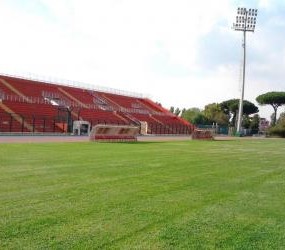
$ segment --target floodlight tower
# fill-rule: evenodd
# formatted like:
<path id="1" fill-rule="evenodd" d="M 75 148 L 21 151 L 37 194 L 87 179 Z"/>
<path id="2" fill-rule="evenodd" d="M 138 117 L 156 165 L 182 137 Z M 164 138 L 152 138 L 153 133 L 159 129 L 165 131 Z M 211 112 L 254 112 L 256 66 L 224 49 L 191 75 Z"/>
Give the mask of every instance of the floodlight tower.
<path id="1" fill-rule="evenodd" d="M 242 31 L 243 33 L 243 41 L 242 45 L 243 49 L 243 64 L 242 85 L 241 96 L 239 104 L 238 122 L 237 125 L 237 133 L 241 134 L 242 117 L 243 113 L 243 102 L 244 96 L 245 76 L 246 55 L 246 32 L 254 32 L 256 24 L 257 14 L 257 9 L 252 9 L 240 8 L 240 6 L 237 10 L 236 22 L 234 23 L 232 28 L 236 31 Z"/>

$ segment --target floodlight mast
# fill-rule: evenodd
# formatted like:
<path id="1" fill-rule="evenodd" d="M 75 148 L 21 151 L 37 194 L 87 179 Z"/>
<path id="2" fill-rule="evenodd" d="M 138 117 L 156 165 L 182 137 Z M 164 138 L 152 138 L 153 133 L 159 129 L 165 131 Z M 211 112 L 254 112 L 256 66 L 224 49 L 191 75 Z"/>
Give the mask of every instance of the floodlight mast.
<path id="1" fill-rule="evenodd" d="M 243 49 L 243 66 L 242 81 L 242 85 L 241 96 L 239 104 L 239 109 L 237 127 L 237 132 L 240 136 L 242 133 L 241 129 L 242 125 L 243 105 L 244 95 L 245 77 L 246 55 L 246 32 L 254 32 L 256 24 L 257 14 L 258 9 L 252 9 L 240 8 L 240 6 L 237 10 L 236 22 L 234 23 L 232 28 L 236 31 L 242 31 L 243 33 L 243 41 L 242 45 Z"/>

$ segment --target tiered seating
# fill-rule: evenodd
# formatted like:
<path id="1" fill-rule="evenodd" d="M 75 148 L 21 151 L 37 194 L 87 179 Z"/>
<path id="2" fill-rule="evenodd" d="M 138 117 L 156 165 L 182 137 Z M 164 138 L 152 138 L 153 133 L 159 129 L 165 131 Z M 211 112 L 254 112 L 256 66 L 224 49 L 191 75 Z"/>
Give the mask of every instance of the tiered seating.
<path id="1" fill-rule="evenodd" d="M 3 110 L 2 110 L 0 106 L 0 132 L 31 132 L 26 128 L 24 127 L 22 123 L 16 120 L 12 115 L 7 113 Z"/>
<path id="2" fill-rule="evenodd" d="M 57 115 L 57 110 L 56 106 L 51 105 L 47 104 L 41 104 L 40 107 L 32 103 L 19 102 L 3 101 L 3 103 L 13 110 L 16 110 L 18 114 L 23 115 L 45 116 L 50 117 L 56 117 Z"/>
<path id="3" fill-rule="evenodd" d="M 162 113 L 168 112 L 167 110 L 162 107 L 158 104 L 153 102 L 147 98 L 143 99 L 142 97 L 141 99 L 138 100 L 145 105 L 147 107 L 152 110 L 156 112 L 164 112 Z"/>
<path id="4" fill-rule="evenodd" d="M 148 109 L 137 100 L 139 100 L 138 98 L 125 96 L 114 94 L 106 93 L 103 95 L 117 104 L 121 107 L 126 109 L 135 110 L 139 110 L 148 111 Z"/>
<path id="5" fill-rule="evenodd" d="M 160 123 L 157 120 L 153 119 L 151 115 L 149 114 L 131 113 L 133 114 L 130 114 L 136 118 L 136 119 L 140 121 L 144 121 L 148 123 L 149 124 L 155 123 L 153 124 Z"/>
<path id="6" fill-rule="evenodd" d="M 117 104 L 121 107 L 126 109 L 125 112 L 125 116 L 127 112 L 128 117 L 132 117 L 131 121 L 143 121 L 148 123 L 148 132 L 153 134 L 160 133 L 170 133 L 169 129 L 165 128 L 162 132 L 163 123 L 158 120 L 153 118 L 151 114 L 155 112 L 161 112 L 161 110 L 154 105 L 150 105 L 148 102 L 141 98 L 130 97 L 119 95 L 111 94 L 107 93 L 109 94 L 103 94 L 110 100 L 111 100 Z"/>
<path id="7" fill-rule="evenodd" d="M 102 124 L 106 124 L 139 125 L 141 120 L 147 122 L 148 126 L 148 132 L 154 134 L 190 134 L 192 129 L 190 125 L 170 113 L 162 107 L 148 99 L 127 96 L 102 92 L 74 87 L 39 82 L 7 76 L 0 76 L 0 91 L 11 98 L 3 98 L 2 103 L 5 107 L 0 108 L 0 132 L 64 132 L 67 124 L 71 125 L 72 120 L 82 120 L 89 121 L 91 125 Z M 58 104 L 61 106 L 51 105 L 53 104 Z"/>
<path id="8" fill-rule="evenodd" d="M 115 115 L 115 113 L 111 111 L 107 111 L 96 109 L 92 109 L 82 108 L 80 111 L 80 115 L 84 120 L 89 121 L 92 125 L 99 124 L 128 124 L 122 119 L 120 119 L 120 117 Z"/>
<path id="9" fill-rule="evenodd" d="M 82 103 L 86 105 L 94 105 L 93 98 L 89 91 L 85 89 L 74 88 L 72 87 L 61 86 L 60 88 L 64 90 L 64 91 L 69 94 L 65 96 L 71 100 L 71 101 L 76 102 L 78 103 L 76 104 L 80 104 Z M 79 102 L 75 101 L 78 100 Z"/>
<path id="10" fill-rule="evenodd" d="M 1 79 L 3 77 L 0 77 L 0 88 L 0 92 L 2 92 L 7 95 L 12 96 L 16 94 L 4 84 L 1 80 L 5 80 L 6 79 Z"/>
<path id="11" fill-rule="evenodd" d="M 63 132 L 55 125 L 59 120 L 57 107 L 47 104 L 41 104 L 40 107 L 32 103 L 18 102 L 7 101 L 3 101 L 3 104 L 7 106 L 10 109 L 16 114 L 22 117 L 23 121 L 33 128 L 29 130 L 26 126 L 22 126 L 21 129 L 24 129 L 24 132 Z"/>
<path id="12" fill-rule="evenodd" d="M 181 125 L 181 121 L 178 120 L 176 116 L 164 115 L 153 115 L 154 118 L 160 121 L 162 121 L 160 122 L 166 124 L 171 125 Z"/>
<path id="13" fill-rule="evenodd" d="M 148 132 L 152 134 L 173 134 L 175 131 L 175 134 L 185 134 L 187 127 L 178 120 L 171 120 L 174 118 L 171 118 L 164 116 L 153 115 L 149 114 L 132 113 L 128 115 L 130 115 L 134 117 L 136 121 L 145 122 L 147 122 L 148 126 Z M 162 117 L 165 117 L 161 119 L 158 119 Z"/>
<path id="14" fill-rule="evenodd" d="M 8 83 L 24 95 L 28 97 L 38 97 L 36 98 L 42 97 L 42 92 L 45 91 L 58 93 L 57 85 L 27 80 L 25 79 L 21 79 L 9 77 L 4 76 L 6 77 L 0 77 L 1 78 L 5 79 L 7 83 Z"/>
<path id="15" fill-rule="evenodd" d="M 94 101 L 96 106 L 101 108 L 101 109 L 118 110 L 122 107 L 121 106 L 113 100 L 109 98 L 104 94 L 106 93 L 96 91 L 92 91 L 91 93 L 94 98 Z"/>
<path id="16" fill-rule="evenodd" d="M 147 107 L 147 104 L 143 103 L 143 101 L 137 98 L 118 95 L 107 93 L 103 93 L 75 88 L 68 87 L 64 87 L 64 90 L 77 99 L 81 102 L 92 106 L 92 108 L 90 109 L 85 108 L 80 111 L 80 116 L 85 120 L 92 121 L 92 124 L 100 124 L 98 123 L 107 124 L 129 124 L 134 122 L 134 120 L 139 121 L 145 121 L 154 124 L 163 125 L 158 120 L 152 119 L 148 112 L 153 112 L 150 107 Z M 106 108 L 116 110 L 120 109 L 119 107 L 127 109 L 133 112 L 127 114 L 129 117 L 126 117 L 126 113 L 118 111 L 117 113 L 128 121 L 123 120 L 116 116 L 111 112 L 98 109 L 94 110 L 93 111 L 93 106 L 102 108 L 103 104 L 107 105 Z M 136 111 L 138 112 L 142 111 L 147 114 L 135 113 Z M 130 115 L 133 119 L 129 119 Z M 95 101 L 98 100 L 98 102 Z"/>
<path id="17" fill-rule="evenodd" d="M 190 129 L 190 127 L 183 123 L 179 119 L 179 118 L 173 115 L 153 115 L 154 118 L 158 120 L 163 124 L 169 129 L 169 133 L 172 134 L 185 134 L 185 130 Z"/>

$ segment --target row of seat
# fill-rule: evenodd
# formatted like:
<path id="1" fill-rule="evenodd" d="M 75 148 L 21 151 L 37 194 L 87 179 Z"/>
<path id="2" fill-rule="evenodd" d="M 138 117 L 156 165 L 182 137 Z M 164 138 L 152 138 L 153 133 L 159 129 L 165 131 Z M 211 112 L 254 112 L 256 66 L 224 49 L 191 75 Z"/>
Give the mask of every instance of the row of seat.
<path id="1" fill-rule="evenodd" d="M 80 88 L 39 82 L 7 76 L 0 76 L 0 91 L 8 96 L 19 96 L 18 102 L 11 98 L 3 99 L 0 108 L 0 113 L 12 113 L 13 127 L 9 122 L 10 116 L 7 121 L 3 121 L 3 116 L 0 126 L 0 133 L 8 122 L 11 130 L 17 130 L 15 124 L 21 127 L 21 131 L 29 132 L 31 129 L 45 132 L 46 130 L 51 131 L 58 131 L 63 130 L 61 125 L 57 125 L 65 119 L 78 120 L 86 120 L 93 124 L 138 124 L 142 121 L 146 122 L 150 125 L 148 131 L 150 133 L 182 133 L 181 126 L 190 127 L 186 122 L 181 122 L 181 120 L 174 116 L 158 105 L 148 99 L 119 95 Z M 22 118 L 26 122 L 20 122 Z M 174 129 L 174 127 L 179 127 L 179 129 Z M 65 108 L 60 105 L 66 105 Z"/>

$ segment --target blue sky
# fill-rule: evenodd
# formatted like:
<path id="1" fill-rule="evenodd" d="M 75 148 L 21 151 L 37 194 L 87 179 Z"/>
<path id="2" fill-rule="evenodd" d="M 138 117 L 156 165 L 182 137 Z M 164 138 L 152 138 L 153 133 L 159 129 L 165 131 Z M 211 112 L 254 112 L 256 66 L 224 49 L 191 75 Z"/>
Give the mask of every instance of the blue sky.
<path id="1" fill-rule="evenodd" d="M 34 74 L 78 81 L 95 86 L 102 86 L 147 94 L 167 108 L 171 106 L 186 108 L 196 107 L 202 108 L 207 104 L 240 97 L 242 50 L 241 46 L 242 34 L 231 29 L 236 13 L 237 7 L 259 8 L 256 32 L 247 35 L 247 57 L 245 99 L 255 103 L 255 97 L 269 91 L 285 91 L 285 1 L 271 0 L 234 1 L 226 0 L 215 1 L 163 0 L 0 0 L 0 27 L 1 31 L 0 48 L 0 71 L 5 73 L 20 74 Z M 259 107 L 261 116 L 269 118 L 273 108 L 267 107 Z M 280 111 L 285 111 L 283 106 Z"/>

